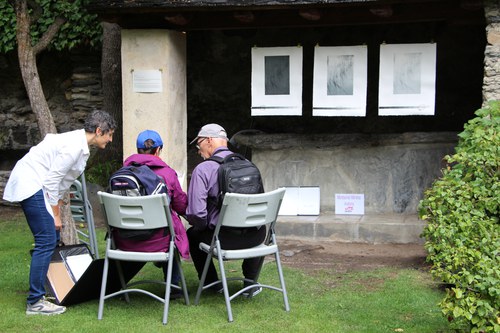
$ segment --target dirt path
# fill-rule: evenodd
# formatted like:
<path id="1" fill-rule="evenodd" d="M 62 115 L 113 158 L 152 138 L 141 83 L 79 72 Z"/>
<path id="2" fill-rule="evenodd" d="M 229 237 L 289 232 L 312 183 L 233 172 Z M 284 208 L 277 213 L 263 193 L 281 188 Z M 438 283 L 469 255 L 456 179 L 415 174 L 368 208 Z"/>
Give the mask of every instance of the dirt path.
<path id="1" fill-rule="evenodd" d="M 284 265 L 309 270 L 333 269 L 338 273 L 365 270 L 370 270 L 375 268 L 391 266 L 392 267 L 421 268 L 426 267 L 425 259 L 426 253 L 423 245 L 409 244 L 381 244 L 375 245 L 369 244 L 324 242 L 320 243 L 316 242 L 302 242 L 290 240 L 284 240 L 279 243 L 281 255 L 281 259 Z"/>

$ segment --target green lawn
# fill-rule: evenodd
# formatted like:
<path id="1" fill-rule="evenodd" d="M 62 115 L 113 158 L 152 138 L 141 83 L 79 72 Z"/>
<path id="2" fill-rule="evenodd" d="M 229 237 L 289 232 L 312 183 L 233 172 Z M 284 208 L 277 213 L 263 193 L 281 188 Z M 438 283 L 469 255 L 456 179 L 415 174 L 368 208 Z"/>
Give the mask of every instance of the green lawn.
<path id="1" fill-rule="evenodd" d="M 32 236 L 22 215 L 11 220 L 0 220 L 0 267 L 1 273 L 0 286 L 1 290 L 0 305 L 2 312 L 0 319 L 0 332 L 157 332 L 161 331 L 182 332 L 319 332 L 412 332 L 419 333 L 452 332 L 447 321 L 443 318 L 437 305 L 442 295 L 431 278 L 429 273 L 421 270 L 388 268 L 365 272 L 345 274 L 340 280 L 336 272 L 326 270 L 312 276 L 303 271 L 284 267 L 291 309 L 288 313 L 284 311 L 281 294 L 270 290 L 265 290 L 253 299 L 239 298 L 233 302 L 234 323 L 228 323 L 224 301 L 221 295 L 203 294 L 199 306 L 185 306 L 181 300 L 171 301 L 168 326 L 161 323 L 163 305 L 151 298 L 132 293 L 130 305 L 117 298 L 106 301 L 103 320 L 97 320 L 98 300 L 70 306 L 65 314 L 57 316 L 25 316 L 25 302 L 28 286 L 28 276 L 30 260 L 29 251 L 33 244 Z M 192 262 L 184 262 L 183 266 L 186 276 L 192 304 L 198 281 Z M 265 265 L 260 280 L 268 284 L 277 283 L 275 266 L 272 262 Z M 139 274 L 143 277 L 159 278 L 163 272 L 149 263 Z M 99 240 L 103 241 L 104 230 L 98 230 Z M 162 293 L 161 287 L 151 287 L 152 291 Z M 239 272 L 239 262 L 234 262 L 234 271 Z M 102 241 L 100 249 L 105 248 Z"/>

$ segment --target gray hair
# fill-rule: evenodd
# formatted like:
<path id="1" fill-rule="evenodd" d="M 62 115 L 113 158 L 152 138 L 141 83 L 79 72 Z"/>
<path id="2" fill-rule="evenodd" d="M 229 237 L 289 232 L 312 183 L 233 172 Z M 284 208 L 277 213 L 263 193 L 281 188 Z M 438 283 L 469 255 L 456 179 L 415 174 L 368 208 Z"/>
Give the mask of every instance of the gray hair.
<path id="1" fill-rule="evenodd" d="M 116 129 L 117 125 L 115 119 L 107 112 L 100 110 L 94 110 L 86 117 L 84 125 L 84 131 L 91 133 L 95 133 L 98 126 L 102 131 L 104 135 L 111 130 Z"/>

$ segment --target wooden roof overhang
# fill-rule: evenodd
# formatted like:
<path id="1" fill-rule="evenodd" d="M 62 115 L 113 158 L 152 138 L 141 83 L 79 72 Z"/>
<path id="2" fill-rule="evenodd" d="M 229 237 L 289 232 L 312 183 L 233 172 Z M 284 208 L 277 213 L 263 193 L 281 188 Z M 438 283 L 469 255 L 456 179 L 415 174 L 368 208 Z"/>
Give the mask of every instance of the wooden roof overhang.
<path id="1" fill-rule="evenodd" d="M 92 13 L 97 14 L 102 21 L 116 23 L 125 29 L 169 29 L 183 31 L 197 30 L 254 29 L 288 27 L 306 27 L 402 23 L 417 22 L 436 22 L 445 21 L 452 24 L 484 24 L 483 4 L 481 0 L 353 0 L 325 0 L 321 1 L 303 0 L 299 1 L 291 0 L 278 1 L 260 0 L 213 0 L 209 1 L 195 0 L 174 0 L 170 1 L 152 0 L 92 0 L 87 8 Z"/>

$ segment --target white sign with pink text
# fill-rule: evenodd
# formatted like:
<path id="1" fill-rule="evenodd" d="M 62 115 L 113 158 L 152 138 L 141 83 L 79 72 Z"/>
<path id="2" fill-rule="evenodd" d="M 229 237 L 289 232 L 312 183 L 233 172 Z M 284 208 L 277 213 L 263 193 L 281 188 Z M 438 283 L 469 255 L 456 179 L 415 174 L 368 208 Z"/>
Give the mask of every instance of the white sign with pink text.
<path id="1" fill-rule="evenodd" d="M 360 215 L 364 215 L 364 194 L 335 194 L 335 214 Z"/>

